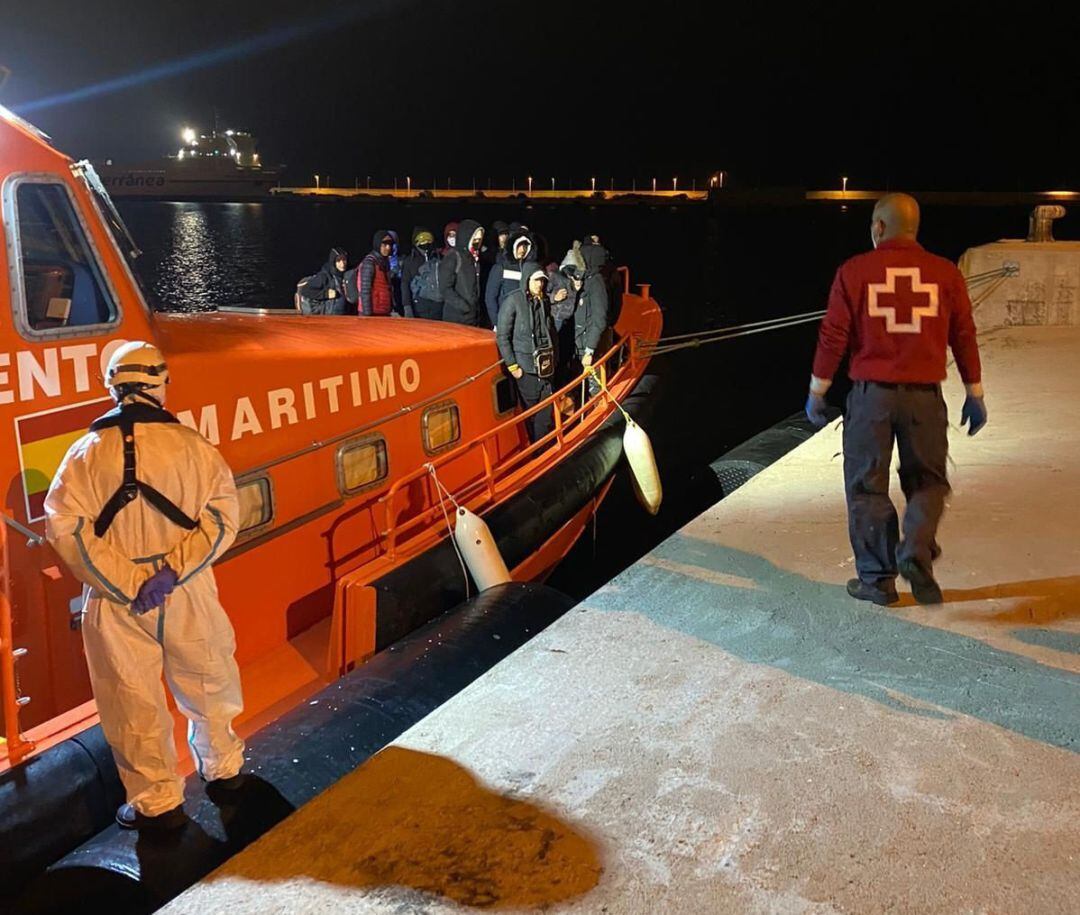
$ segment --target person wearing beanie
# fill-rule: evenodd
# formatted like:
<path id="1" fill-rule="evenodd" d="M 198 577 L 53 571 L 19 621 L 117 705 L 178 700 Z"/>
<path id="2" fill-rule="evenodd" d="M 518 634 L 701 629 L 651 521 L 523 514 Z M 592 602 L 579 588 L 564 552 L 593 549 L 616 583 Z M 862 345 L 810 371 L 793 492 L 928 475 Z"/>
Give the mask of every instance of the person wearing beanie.
<path id="1" fill-rule="evenodd" d="M 485 306 L 487 306 L 487 292 L 491 275 L 495 270 L 505 264 L 508 256 L 507 250 L 510 227 L 505 221 L 495 220 L 492 225 L 489 243 L 485 245 L 482 251 L 480 260 L 481 272 L 481 287 L 485 293 Z M 495 318 L 492 314 L 490 307 L 486 307 L 478 312 L 483 327 L 494 328 Z"/>
<path id="2" fill-rule="evenodd" d="M 558 340 L 547 294 L 547 274 L 537 263 L 524 264 L 525 284 L 512 292 L 500 308 L 496 330 L 497 346 L 507 368 L 517 385 L 520 400 L 526 409 L 551 396 L 558 357 Z M 528 418 L 525 423 L 530 440 L 534 442 L 548 434 L 554 426 L 554 415 L 550 407 Z"/>
<path id="3" fill-rule="evenodd" d="M 506 252 L 509 240 L 510 228 L 506 222 L 501 220 L 496 220 L 493 224 L 493 236 L 497 242 L 496 255 Z"/>
<path id="4" fill-rule="evenodd" d="M 359 313 L 364 316 L 389 316 L 393 310 L 393 290 L 390 271 L 390 258 L 394 245 L 394 235 L 388 230 L 378 230 L 373 237 L 373 248 L 363 259 L 359 268 Z"/>
<path id="5" fill-rule="evenodd" d="M 444 301 L 438 275 L 440 257 L 435 245 L 435 237 L 432 231 L 424 227 L 416 227 L 412 235 L 412 250 L 402 263 L 402 301 L 406 317 L 416 317 L 431 320 L 442 320 Z"/>

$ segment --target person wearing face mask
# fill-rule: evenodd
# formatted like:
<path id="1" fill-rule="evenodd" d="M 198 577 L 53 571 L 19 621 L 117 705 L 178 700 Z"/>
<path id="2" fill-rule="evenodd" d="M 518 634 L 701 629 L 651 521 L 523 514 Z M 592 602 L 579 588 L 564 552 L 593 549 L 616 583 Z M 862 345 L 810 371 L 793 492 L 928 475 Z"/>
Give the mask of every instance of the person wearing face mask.
<path id="1" fill-rule="evenodd" d="M 443 298 L 438 275 L 440 258 L 434 244 L 434 235 L 429 229 L 417 226 L 412 235 L 413 248 L 402 264 L 402 296 L 406 317 L 416 317 L 432 320 L 442 320 Z"/>
<path id="2" fill-rule="evenodd" d="M 483 242 L 484 230 L 476 220 L 466 219 L 459 224 L 457 231 L 457 242 L 441 259 L 438 272 L 439 285 L 443 293 L 443 321 L 471 326 L 477 326 L 478 310 L 480 298 L 480 265 L 479 260 Z"/>
<path id="3" fill-rule="evenodd" d="M 558 358 L 558 339 L 546 290 L 548 278 L 545 272 L 537 263 L 525 264 L 527 286 L 515 290 L 505 301 L 500 309 L 496 331 L 497 346 L 509 372 L 516 382 L 520 398 L 526 409 L 551 396 Z M 554 428 L 553 410 L 547 407 L 525 420 L 530 441 L 536 442 Z"/>
<path id="4" fill-rule="evenodd" d="M 444 227 L 444 246 L 439 250 L 439 254 L 443 256 L 448 252 L 456 247 L 459 225 L 459 221 L 450 221 Z"/>
<path id="5" fill-rule="evenodd" d="M 837 270 L 820 330 L 806 406 L 807 417 L 819 428 L 829 421 L 825 395 L 844 355 L 850 355 L 849 372 L 853 385 L 847 401 L 843 437 L 849 532 L 858 577 L 848 582 L 847 591 L 854 598 L 886 606 L 898 600 L 895 584 L 897 573 L 908 581 L 919 604 L 940 604 L 944 598 L 931 568 L 940 551 L 935 537 L 947 494 L 948 415 L 940 384 L 946 376 L 946 352 L 950 347 L 967 392 L 960 419 L 974 436 L 987 422 L 975 325 L 964 278 L 952 262 L 925 251 L 916 240 L 920 215 L 917 201 L 907 194 L 889 194 L 876 202 L 871 221 L 873 251 L 851 258 Z M 901 525 L 889 494 L 889 475 L 894 439 L 900 454 L 899 480 L 908 504 Z"/>
<path id="6" fill-rule="evenodd" d="M 373 236 L 373 250 L 365 256 L 359 268 L 360 314 L 364 316 L 387 316 L 393 312 L 393 292 L 390 273 L 390 258 L 394 244 L 393 235 L 387 230 L 379 230 Z"/>

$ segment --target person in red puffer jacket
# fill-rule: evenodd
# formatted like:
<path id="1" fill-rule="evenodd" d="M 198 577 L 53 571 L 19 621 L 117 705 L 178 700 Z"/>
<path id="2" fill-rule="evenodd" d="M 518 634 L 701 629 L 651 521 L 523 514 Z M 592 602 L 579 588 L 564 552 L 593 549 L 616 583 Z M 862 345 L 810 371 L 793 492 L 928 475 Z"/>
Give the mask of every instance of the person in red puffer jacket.
<path id="1" fill-rule="evenodd" d="M 388 230 L 380 230 L 373 236 L 373 250 L 366 255 L 360 264 L 360 315 L 365 316 L 388 316 L 393 310 L 393 294 L 390 277 L 390 255 L 393 249 L 394 239 Z"/>
<path id="2" fill-rule="evenodd" d="M 987 422 L 975 325 L 964 278 L 952 262 L 925 251 L 916 240 L 920 216 L 917 201 L 907 194 L 890 194 L 876 202 L 871 223 L 873 251 L 851 258 L 837 270 L 820 332 L 806 408 L 809 421 L 820 427 L 828 421 L 825 395 L 844 356 L 850 353 L 849 374 L 854 383 L 847 402 L 844 426 L 844 467 L 850 537 L 858 576 L 846 585 L 850 596 L 885 606 L 898 600 L 894 582 L 898 573 L 910 582 L 915 599 L 924 604 L 940 604 L 944 599 L 931 568 L 940 551 L 935 538 L 947 494 L 947 408 L 939 385 L 946 376 L 946 349 L 951 348 L 967 392 L 960 425 L 969 424 L 969 436 L 977 433 Z M 889 492 L 889 474 L 894 438 L 899 450 L 901 487 L 908 501 L 901 529 Z"/>

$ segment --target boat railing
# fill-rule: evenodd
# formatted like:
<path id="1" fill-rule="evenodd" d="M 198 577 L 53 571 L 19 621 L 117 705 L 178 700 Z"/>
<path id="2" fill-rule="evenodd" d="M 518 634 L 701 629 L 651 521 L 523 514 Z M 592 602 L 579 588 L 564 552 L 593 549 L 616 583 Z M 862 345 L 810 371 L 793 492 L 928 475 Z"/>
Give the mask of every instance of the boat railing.
<path id="1" fill-rule="evenodd" d="M 0 705 L 2 709 L 4 730 L 4 742 L 0 750 L 0 759 L 6 758 L 11 765 L 17 763 L 34 748 L 34 744 L 24 738 L 19 725 L 19 710 L 30 701 L 29 697 L 21 696 L 17 671 L 17 663 L 26 653 L 26 649 L 14 647 L 13 635 L 12 604 L 10 590 L 10 571 L 8 545 L 8 524 L 0 523 L 0 614 Z M 9 519 L 5 513 L 1 519 L 8 523 Z"/>
<path id="2" fill-rule="evenodd" d="M 507 488 L 506 481 L 535 457 L 543 457 L 545 466 L 585 438 L 573 432 L 580 427 L 598 425 L 612 413 L 603 407 L 611 402 L 610 388 L 615 387 L 633 370 L 637 349 L 636 338 L 629 337 L 616 342 L 591 368 L 604 382 L 595 395 L 584 396 L 580 405 L 564 416 L 561 407 L 571 393 L 583 387 L 588 393 L 589 370 L 583 372 L 542 401 L 396 480 L 378 501 L 384 508 L 383 548 L 387 559 L 394 560 L 403 542 L 422 537 L 430 528 L 430 522 L 445 512 L 447 500 L 460 504 L 475 501 L 471 508 L 481 510 L 494 503 Z M 408 486 L 478 451 L 482 460 L 482 472 L 447 494 L 439 487 L 429 507 L 398 522 L 395 509 L 399 496 Z M 545 410 L 553 410 L 554 425 L 552 430 L 526 447 L 514 450 L 502 460 L 497 460 L 496 444 L 503 433 L 512 430 L 517 431 L 528 419 Z M 609 368 L 615 368 L 611 378 L 607 379 Z M 408 535 L 415 528 L 421 528 L 418 532 Z"/>

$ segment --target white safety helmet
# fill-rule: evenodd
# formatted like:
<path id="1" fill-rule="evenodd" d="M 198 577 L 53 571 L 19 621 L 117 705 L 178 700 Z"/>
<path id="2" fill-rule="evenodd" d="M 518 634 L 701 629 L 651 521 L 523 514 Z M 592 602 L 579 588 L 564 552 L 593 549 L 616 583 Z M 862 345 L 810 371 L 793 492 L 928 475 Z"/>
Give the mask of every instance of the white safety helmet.
<path id="1" fill-rule="evenodd" d="M 111 355 L 106 372 L 106 384 L 117 400 L 136 393 L 145 393 L 159 403 L 164 403 L 164 386 L 169 383 L 169 375 L 164 356 L 154 344 L 143 341 L 132 341 L 121 346 Z"/>

